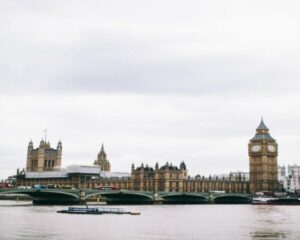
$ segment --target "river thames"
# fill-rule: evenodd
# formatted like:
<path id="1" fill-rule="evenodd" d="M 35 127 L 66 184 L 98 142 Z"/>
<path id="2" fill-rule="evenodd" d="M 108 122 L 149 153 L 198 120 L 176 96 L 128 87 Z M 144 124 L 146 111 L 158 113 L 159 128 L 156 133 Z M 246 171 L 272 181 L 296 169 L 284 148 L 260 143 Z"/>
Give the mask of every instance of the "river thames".
<path id="1" fill-rule="evenodd" d="M 140 211 L 141 215 L 136 216 L 128 215 L 77 215 L 59 214 L 55 211 L 67 208 L 64 206 L 19 206 L 25 202 L 17 204 L 13 201 L 0 201 L 0 240 L 23 240 L 42 239 L 46 240 L 95 239 L 103 239 L 107 240 L 114 239 L 130 240 L 135 239 L 154 240 L 185 239 L 192 240 L 196 239 L 211 240 L 219 239 L 230 240 L 234 239 L 243 240 L 256 240 L 261 239 L 265 240 L 278 239 L 300 239 L 300 230 L 299 226 L 300 220 L 300 206 L 264 206 L 242 205 L 150 205 L 120 206 L 129 210 Z M 15 203 L 17 206 L 10 205 Z"/>

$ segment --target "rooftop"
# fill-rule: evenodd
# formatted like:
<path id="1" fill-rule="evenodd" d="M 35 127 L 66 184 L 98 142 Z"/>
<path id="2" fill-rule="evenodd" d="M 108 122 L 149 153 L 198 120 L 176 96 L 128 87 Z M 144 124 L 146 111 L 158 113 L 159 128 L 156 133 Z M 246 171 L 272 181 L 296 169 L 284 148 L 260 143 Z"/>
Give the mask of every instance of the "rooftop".
<path id="1" fill-rule="evenodd" d="M 66 169 L 62 169 L 54 171 L 33 172 L 29 172 L 29 171 L 25 173 L 25 178 L 66 178 L 71 174 L 84 174 L 98 176 L 104 178 L 115 178 L 130 177 L 130 173 L 122 172 L 113 172 L 101 171 L 98 166 L 75 165 L 69 165 Z"/>

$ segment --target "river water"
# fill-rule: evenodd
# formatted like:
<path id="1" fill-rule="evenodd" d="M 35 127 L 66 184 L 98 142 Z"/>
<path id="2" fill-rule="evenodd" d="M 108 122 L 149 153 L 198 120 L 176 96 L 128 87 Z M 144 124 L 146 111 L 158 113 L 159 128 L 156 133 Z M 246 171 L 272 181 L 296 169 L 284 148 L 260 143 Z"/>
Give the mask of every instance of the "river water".
<path id="1" fill-rule="evenodd" d="M 228 240 L 244 240 L 300 239 L 300 206 L 263 206 L 241 205 L 150 205 L 120 206 L 129 210 L 138 210 L 142 214 L 137 216 L 129 215 L 77 215 L 59 214 L 55 211 L 67 208 L 64 206 L 20 206 L 25 202 L 15 203 L 14 201 L 0 201 L 0 240 L 13 240 L 17 239 L 24 240 L 40 239 L 47 240 L 68 240 L 97 239 L 108 240 L 113 239 L 132 240 L 137 239 L 150 240 L 189 239 L 187 240 L 202 239 L 217 240 L 221 239 Z"/>

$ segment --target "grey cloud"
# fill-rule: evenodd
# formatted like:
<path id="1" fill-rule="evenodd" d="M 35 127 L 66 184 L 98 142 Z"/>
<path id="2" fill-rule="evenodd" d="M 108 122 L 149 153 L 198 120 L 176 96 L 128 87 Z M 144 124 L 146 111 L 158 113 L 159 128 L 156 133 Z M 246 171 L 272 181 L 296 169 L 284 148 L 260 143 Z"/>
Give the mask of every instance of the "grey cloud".
<path id="1" fill-rule="evenodd" d="M 296 63 L 300 49 L 298 43 L 300 36 L 297 25 L 288 23 L 300 21 L 299 16 L 292 11 L 286 17 L 287 8 L 281 9 L 275 3 L 270 9 L 262 4 L 260 14 L 254 15 L 238 3 L 233 4 L 232 16 L 227 16 L 220 8 L 209 14 L 204 11 L 213 7 L 209 4 L 186 4 L 182 10 L 182 4 L 174 5 L 173 11 L 165 12 L 168 6 L 162 2 L 159 10 L 140 3 L 134 2 L 128 6 L 121 4 L 117 8 L 112 4 L 103 4 L 109 10 L 116 10 L 110 14 L 97 4 L 94 10 L 91 5 L 81 6 L 77 1 L 74 5 L 74 12 L 68 10 L 66 5 L 62 4 L 60 9 L 55 9 L 51 3 L 45 7 L 35 2 L 30 1 L 26 4 L 18 2 L 5 8 L 13 12 L 12 16 L 4 13 L 3 20 L 9 27 L 4 24 L 0 25 L 3 30 L 1 34 L 0 85 L 0 92 L 10 94 L 24 92 L 31 94 L 37 91 L 48 93 L 69 93 L 90 92 L 94 93 L 201 94 L 230 94 L 238 92 L 260 94 L 271 92 L 281 93 L 283 91 L 294 92 L 299 90 L 298 80 L 300 73 Z M 287 19 L 279 21 L 276 14 L 280 9 Z M 120 7 L 121 5 L 133 15 L 125 14 Z M 147 11 L 140 13 L 133 10 L 139 7 Z M 238 13 L 241 8 L 245 15 Z M 87 10 L 91 11 L 89 15 L 85 14 Z M 264 34 L 268 26 L 268 35 Z M 178 12 L 183 15 L 178 18 Z M 280 27 L 281 34 L 276 27 Z M 256 7 L 251 5 L 250 9 Z"/>
<path id="2" fill-rule="evenodd" d="M 148 63 L 138 62 L 128 63 L 118 59 L 116 55 L 116 60 L 109 62 L 105 62 L 105 59 L 98 58 L 84 58 L 75 63 L 69 63 L 72 67 L 65 66 L 64 70 L 59 66 L 55 66 L 55 63 L 43 66 L 37 65 L 28 69 L 29 72 L 17 77 L 23 80 L 17 80 L 1 81 L 1 88 L 2 92 L 26 91 L 31 92 L 38 90 L 48 93 L 58 93 L 62 92 L 71 93 L 87 92 L 94 93 L 139 93 L 162 94 L 166 93 L 183 94 L 219 94 L 244 93 L 267 94 L 270 92 L 282 93 L 283 89 L 289 92 L 294 92 L 299 90 L 299 85 L 297 80 L 300 76 L 298 69 L 291 69 L 285 66 L 281 66 L 280 63 L 257 61 L 238 57 L 234 58 L 185 60 L 158 61 L 155 63 Z"/>

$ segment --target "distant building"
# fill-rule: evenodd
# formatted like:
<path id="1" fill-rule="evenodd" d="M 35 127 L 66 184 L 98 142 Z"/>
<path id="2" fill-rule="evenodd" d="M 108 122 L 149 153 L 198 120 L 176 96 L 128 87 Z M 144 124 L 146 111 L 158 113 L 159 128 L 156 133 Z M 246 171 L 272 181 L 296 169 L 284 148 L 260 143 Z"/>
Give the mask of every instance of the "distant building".
<path id="1" fill-rule="evenodd" d="M 300 193 L 300 166 L 295 164 L 293 165 L 288 165 L 287 170 L 286 172 L 286 166 L 282 166 L 278 167 L 279 171 L 278 177 L 279 179 L 280 184 L 281 184 L 283 189 L 288 192 L 295 193 Z"/>
<path id="2" fill-rule="evenodd" d="M 296 177 L 300 177 L 300 166 L 295 164 L 293 165 L 288 165 L 287 172 L 288 170 L 288 175 L 291 175 Z"/>
<path id="3" fill-rule="evenodd" d="M 284 166 L 278 166 L 278 179 L 280 179 L 282 177 L 286 177 L 286 167 Z"/>
<path id="4" fill-rule="evenodd" d="M 246 181 L 249 181 L 249 172 L 237 171 L 235 172 L 231 172 L 228 174 L 224 174 L 214 175 L 213 178 L 224 179 L 234 178 L 236 177 L 243 176 L 241 177 L 245 178 Z"/>
<path id="5" fill-rule="evenodd" d="M 300 193 L 300 166 L 298 165 L 288 165 L 287 172 L 288 170 L 288 175 L 287 188 L 289 192 L 298 193 Z"/>
<path id="6" fill-rule="evenodd" d="M 278 178 L 279 186 L 279 190 L 284 191 L 286 191 L 287 187 L 287 182 L 286 171 L 286 167 L 284 166 L 278 166 Z"/>
<path id="7" fill-rule="evenodd" d="M 98 155 L 96 160 L 94 161 L 94 165 L 99 166 L 101 171 L 110 171 L 110 162 L 108 161 L 106 152 L 104 150 L 104 146 L 102 143 L 101 149 Z"/>
<path id="8" fill-rule="evenodd" d="M 62 149 L 62 145 L 61 141 L 59 141 L 56 149 L 52 148 L 51 149 L 50 143 L 43 140 L 42 139 L 38 148 L 34 149 L 33 142 L 31 141 L 29 142 L 27 154 L 27 158 L 26 171 L 36 171 L 40 172 L 45 171 L 50 171 L 55 169 L 59 169 L 61 167 Z"/>

